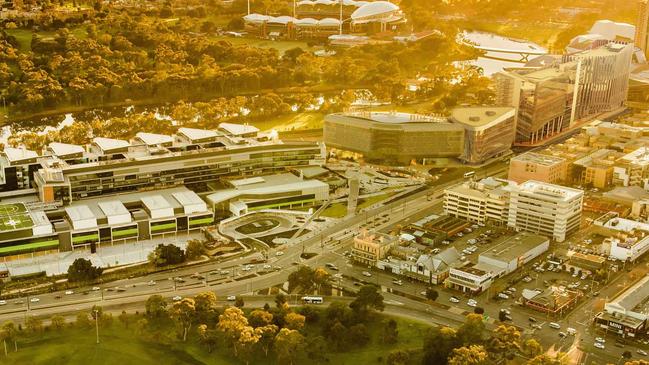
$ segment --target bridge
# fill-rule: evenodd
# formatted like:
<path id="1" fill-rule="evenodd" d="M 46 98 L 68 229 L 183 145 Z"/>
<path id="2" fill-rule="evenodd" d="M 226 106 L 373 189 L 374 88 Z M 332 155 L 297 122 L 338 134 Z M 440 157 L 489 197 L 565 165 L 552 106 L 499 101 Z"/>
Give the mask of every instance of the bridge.
<path id="1" fill-rule="evenodd" d="M 510 49 L 504 48 L 483 46 L 472 43 L 466 40 L 461 41 L 465 45 L 487 52 L 491 52 L 507 54 L 518 54 L 520 57 L 519 62 L 528 62 L 530 56 L 537 56 L 546 55 L 548 52 L 544 50 L 534 49 Z M 508 61 L 514 61 L 513 59 Z"/>

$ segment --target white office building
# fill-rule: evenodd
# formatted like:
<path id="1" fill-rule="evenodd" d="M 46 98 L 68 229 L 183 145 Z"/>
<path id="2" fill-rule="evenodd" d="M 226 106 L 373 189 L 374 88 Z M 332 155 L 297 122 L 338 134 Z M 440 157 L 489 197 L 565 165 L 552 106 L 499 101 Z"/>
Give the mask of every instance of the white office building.
<path id="1" fill-rule="evenodd" d="M 490 222 L 500 224 L 505 224 L 508 220 L 509 192 L 515 184 L 511 181 L 489 177 L 477 182 L 468 182 L 448 188 L 444 192 L 444 206 L 445 214 L 467 220 L 472 222 L 483 223 Z"/>
<path id="2" fill-rule="evenodd" d="M 572 232 L 578 230 L 581 221 L 583 194 L 582 190 L 530 180 L 511 189 L 508 222 L 508 226 L 512 227 L 518 231 L 525 231 L 548 236 L 559 242 L 564 241 L 567 235 Z"/>

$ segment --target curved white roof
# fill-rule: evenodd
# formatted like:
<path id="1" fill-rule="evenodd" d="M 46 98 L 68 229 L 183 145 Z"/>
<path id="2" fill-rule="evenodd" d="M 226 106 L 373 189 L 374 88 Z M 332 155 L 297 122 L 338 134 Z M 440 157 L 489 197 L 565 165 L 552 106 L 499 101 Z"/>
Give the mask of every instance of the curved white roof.
<path id="1" fill-rule="evenodd" d="M 296 3 L 297 6 L 310 5 L 314 5 L 315 3 L 315 2 L 308 0 L 302 0 Z"/>
<path id="2" fill-rule="evenodd" d="M 388 15 L 399 10 L 398 6 L 388 1 L 374 1 L 366 4 L 360 7 L 352 13 L 351 18 L 353 20 L 362 20 L 367 18 L 375 17 L 384 14 Z"/>
<path id="3" fill-rule="evenodd" d="M 614 22 L 609 20 L 597 20 L 592 27 L 589 32 L 591 34 L 599 34 L 603 35 L 606 39 L 610 40 L 614 40 L 618 38 L 625 38 L 630 40 L 634 39 L 635 33 L 635 26 L 627 23 Z"/>
<path id="4" fill-rule="evenodd" d="M 340 25 L 340 21 L 338 19 L 332 18 L 325 18 L 320 20 L 319 19 L 318 25 L 323 26 L 338 26 Z"/>
<path id="5" fill-rule="evenodd" d="M 327 0 L 315 0 L 315 2 L 313 3 L 320 5 L 329 5 L 338 4 L 338 2 L 337 1 Z"/>
<path id="6" fill-rule="evenodd" d="M 244 21 L 251 22 L 262 22 L 267 21 L 270 17 L 266 15 L 256 14 L 249 14 L 243 17 Z"/>
<path id="7" fill-rule="evenodd" d="M 270 23 L 287 24 L 291 22 L 295 22 L 296 20 L 295 18 L 288 16 L 281 16 L 277 17 L 269 17 L 268 22 Z"/>
<path id="8" fill-rule="evenodd" d="M 304 19 L 299 19 L 295 20 L 295 25 L 306 26 L 315 26 L 319 24 L 318 20 L 311 18 L 302 18 Z"/>

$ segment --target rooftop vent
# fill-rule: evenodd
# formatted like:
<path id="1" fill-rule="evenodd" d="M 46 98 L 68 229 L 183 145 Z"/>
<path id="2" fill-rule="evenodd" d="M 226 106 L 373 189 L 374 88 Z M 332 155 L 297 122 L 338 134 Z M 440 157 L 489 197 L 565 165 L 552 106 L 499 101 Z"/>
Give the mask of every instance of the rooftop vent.
<path id="1" fill-rule="evenodd" d="M 469 120 L 473 122 L 477 122 L 480 121 L 480 117 L 476 116 L 471 116 L 473 117 L 469 117 Z"/>
<path id="2" fill-rule="evenodd" d="M 496 112 L 491 110 L 489 110 L 485 112 L 486 115 L 492 117 L 490 116 L 495 116 L 496 114 Z"/>

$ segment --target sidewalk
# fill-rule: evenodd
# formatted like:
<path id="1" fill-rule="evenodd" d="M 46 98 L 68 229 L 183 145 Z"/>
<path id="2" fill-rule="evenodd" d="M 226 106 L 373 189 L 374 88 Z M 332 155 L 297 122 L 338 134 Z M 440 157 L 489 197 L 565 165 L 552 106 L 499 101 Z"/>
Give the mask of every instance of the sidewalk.
<path id="1" fill-rule="evenodd" d="M 66 274 L 69 266 L 78 258 L 85 258 L 91 260 L 93 265 L 105 268 L 146 262 L 149 254 L 154 250 L 156 246 L 162 243 L 173 243 L 184 250 L 189 239 L 201 239 L 203 235 L 199 232 L 187 234 L 180 234 L 175 237 L 156 238 L 135 243 L 129 243 L 112 245 L 102 245 L 95 254 L 90 254 L 89 249 L 78 249 L 74 251 L 62 252 L 54 254 L 33 257 L 33 258 L 10 261 L 4 263 L 12 276 L 31 274 L 45 271 L 47 276 Z"/>

